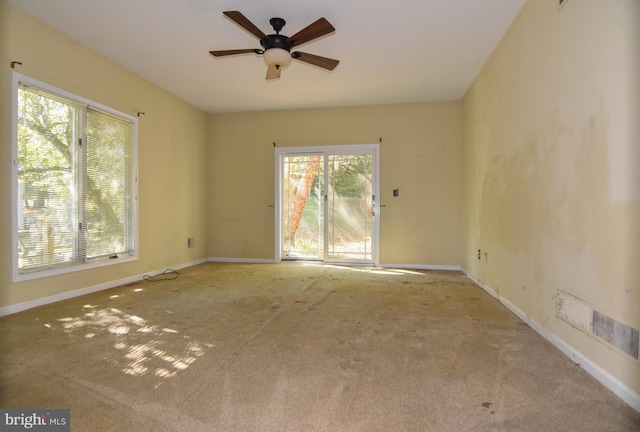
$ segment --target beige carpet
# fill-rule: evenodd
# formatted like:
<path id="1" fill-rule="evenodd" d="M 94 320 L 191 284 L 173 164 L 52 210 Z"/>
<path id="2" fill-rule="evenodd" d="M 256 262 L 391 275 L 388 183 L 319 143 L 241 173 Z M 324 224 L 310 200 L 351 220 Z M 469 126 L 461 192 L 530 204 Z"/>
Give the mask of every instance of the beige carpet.
<path id="1" fill-rule="evenodd" d="M 70 408 L 72 431 L 579 431 L 640 431 L 640 415 L 612 394 L 459 272 L 383 270 L 295 264 L 269 265 L 207 264 L 183 270 L 177 280 L 153 283 L 145 281 L 0 318 L 2 340 L 0 402 L 2 408 Z"/>

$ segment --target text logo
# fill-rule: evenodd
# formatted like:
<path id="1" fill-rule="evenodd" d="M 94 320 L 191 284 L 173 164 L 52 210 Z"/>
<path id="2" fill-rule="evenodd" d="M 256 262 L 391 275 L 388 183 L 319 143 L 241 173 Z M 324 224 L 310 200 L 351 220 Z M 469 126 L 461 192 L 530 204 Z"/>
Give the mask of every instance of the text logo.
<path id="1" fill-rule="evenodd" d="M 70 432 L 70 409 L 0 409 L 0 432 L 28 431 L 47 432 Z"/>

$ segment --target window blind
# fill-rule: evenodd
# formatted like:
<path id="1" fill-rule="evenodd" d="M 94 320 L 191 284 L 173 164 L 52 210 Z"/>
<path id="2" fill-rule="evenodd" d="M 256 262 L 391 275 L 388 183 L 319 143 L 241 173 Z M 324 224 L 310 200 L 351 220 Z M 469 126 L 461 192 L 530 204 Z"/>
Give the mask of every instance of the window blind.
<path id="1" fill-rule="evenodd" d="M 54 94 L 30 85 L 20 85 L 18 90 L 17 143 L 17 199 L 15 210 L 17 214 L 18 273 L 26 273 L 59 267 L 77 265 L 104 258 L 115 258 L 123 254 L 132 253 L 134 249 L 134 162 L 133 158 L 134 128 L 132 121 L 90 107 L 83 103 Z"/>

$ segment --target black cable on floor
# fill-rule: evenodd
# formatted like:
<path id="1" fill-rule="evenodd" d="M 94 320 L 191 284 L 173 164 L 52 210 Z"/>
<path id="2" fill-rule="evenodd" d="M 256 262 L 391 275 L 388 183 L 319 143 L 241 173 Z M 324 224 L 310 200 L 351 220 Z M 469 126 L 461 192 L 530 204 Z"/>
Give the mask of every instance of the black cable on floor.
<path id="1" fill-rule="evenodd" d="M 165 280 L 174 280 L 178 278 L 179 274 L 176 270 L 172 269 L 168 269 L 159 274 L 154 276 L 144 275 L 143 278 L 144 279 L 150 282 L 157 282 Z M 170 274 L 174 274 L 174 276 L 172 277 L 162 277 Z"/>

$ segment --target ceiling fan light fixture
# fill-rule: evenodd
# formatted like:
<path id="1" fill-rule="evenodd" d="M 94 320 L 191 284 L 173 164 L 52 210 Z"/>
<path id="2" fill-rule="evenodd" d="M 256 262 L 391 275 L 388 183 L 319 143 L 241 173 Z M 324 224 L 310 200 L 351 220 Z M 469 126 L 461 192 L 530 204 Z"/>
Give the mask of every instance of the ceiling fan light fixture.
<path id="1" fill-rule="evenodd" d="M 290 64 L 292 59 L 291 54 L 287 50 L 280 48 L 271 48 L 264 51 L 264 58 L 265 62 L 269 65 L 274 65 L 279 68 L 286 68 Z"/>

